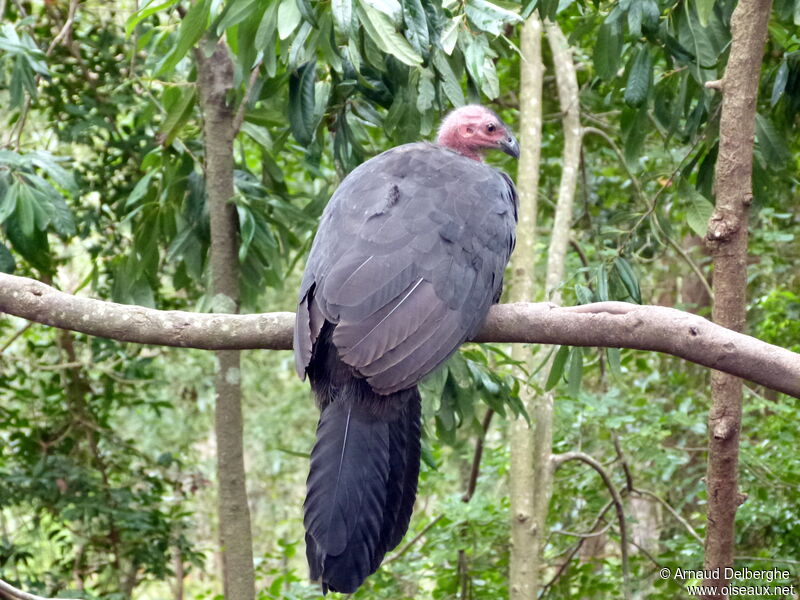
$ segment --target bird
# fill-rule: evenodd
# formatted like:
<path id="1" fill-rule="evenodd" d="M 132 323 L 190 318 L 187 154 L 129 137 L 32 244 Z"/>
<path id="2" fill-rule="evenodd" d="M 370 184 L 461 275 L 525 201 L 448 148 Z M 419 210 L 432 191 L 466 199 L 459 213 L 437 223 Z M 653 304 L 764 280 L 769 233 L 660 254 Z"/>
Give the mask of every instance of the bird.
<path id="1" fill-rule="evenodd" d="M 311 580 L 321 583 L 322 592 L 353 593 L 380 565 L 385 554 L 399 544 L 408 528 L 416 496 L 420 464 L 421 401 L 417 383 L 444 363 L 461 345 L 479 331 L 491 305 L 499 301 L 504 270 L 515 245 L 518 198 L 510 176 L 482 162 L 486 150 L 497 149 L 518 159 L 520 147 L 510 129 L 490 108 L 469 104 L 451 111 L 443 120 L 435 143 L 417 142 L 394 147 L 361 164 L 342 180 L 325 208 L 309 254 L 299 292 L 294 332 L 295 367 L 300 378 L 308 376 L 320 413 L 310 464 L 304 508 L 305 542 Z"/>

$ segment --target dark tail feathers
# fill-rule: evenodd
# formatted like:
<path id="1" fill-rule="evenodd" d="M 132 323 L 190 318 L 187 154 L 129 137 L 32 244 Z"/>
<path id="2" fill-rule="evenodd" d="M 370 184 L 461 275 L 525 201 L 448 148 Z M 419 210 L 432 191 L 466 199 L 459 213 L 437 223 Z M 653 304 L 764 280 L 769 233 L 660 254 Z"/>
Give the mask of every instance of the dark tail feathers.
<path id="1" fill-rule="evenodd" d="M 328 355 L 320 362 L 327 363 L 322 369 L 311 368 L 309 373 L 321 411 L 316 443 L 312 451 L 310 471 L 307 482 L 307 496 L 304 504 L 307 554 L 312 580 L 321 580 L 323 592 L 332 591 L 352 593 L 379 567 L 385 554 L 399 543 L 407 530 L 415 499 L 420 461 L 420 397 L 416 387 L 385 396 L 376 394 L 363 379 L 355 377 L 344 364 Z"/>

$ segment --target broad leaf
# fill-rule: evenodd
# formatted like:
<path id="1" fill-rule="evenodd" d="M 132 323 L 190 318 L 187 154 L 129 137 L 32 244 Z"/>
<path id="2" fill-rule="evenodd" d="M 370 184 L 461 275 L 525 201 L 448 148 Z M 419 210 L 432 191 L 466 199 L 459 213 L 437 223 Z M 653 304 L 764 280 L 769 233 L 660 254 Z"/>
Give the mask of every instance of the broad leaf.
<path id="1" fill-rule="evenodd" d="M 363 1 L 360 6 L 363 17 L 361 21 L 364 28 L 371 39 L 379 48 L 409 66 L 416 66 L 422 64 L 422 58 L 406 39 L 396 29 L 390 18 L 384 13 L 377 10 Z"/>
<path id="2" fill-rule="evenodd" d="M 314 121 L 315 105 L 315 95 L 316 61 L 309 61 L 292 73 L 289 83 L 289 119 L 292 132 L 295 138 L 301 145 L 308 146 L 313 138 L 316 125 Z"/>
<path id="3" fill-rule="evenodd" d="M 651 86 L 653 74 L 653 68 L 652 59 L 646 46 L 642 46 L 632 59 L 632 64 L 629 71 L 624 97 L 625 102 L 632 107 L 639 107 L 644 103 L 648 96 L 649 90 Z"/>
<path id="4" fill-rule="evenodd" d="M 714 211 L 714 205 L 701 194 L 694 187 L 684 180 L 681 180 L 679 187 L 679 192 L 681 196 L 687 203 L 687 223 L 698 236 L 703 237 L 706 235 L 709 221 Z"/>
<path id="5" fill-rule="evenodd" d="M 596 72 L 600 78 L 606 81 L 610 81 L 616 77 L 621 55 L 623 41 L 621 27 L 618 20 L 610 22 L 606 21 L 600 27 L 593 53 L 593 60 Z"/>
<path id="6" fill-rule="evenodd" d="M 297 4 L 296 0 L 282 0 L 279 6 L 277 16 L 277 24 L 279 36 L 281 40 L 287 39 L 294 31 L 300 23 L 302 16 Z"/>

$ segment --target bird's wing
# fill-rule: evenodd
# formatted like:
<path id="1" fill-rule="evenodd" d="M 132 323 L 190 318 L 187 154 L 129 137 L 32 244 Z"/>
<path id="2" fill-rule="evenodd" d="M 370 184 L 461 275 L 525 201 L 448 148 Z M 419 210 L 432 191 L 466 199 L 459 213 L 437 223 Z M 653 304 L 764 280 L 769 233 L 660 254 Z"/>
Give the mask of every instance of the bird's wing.
<path id="1" fill-rule="evenodd" d="M 513 247 L 516 216 L 516 196 L 510 179 L 492 168 L 431 144 L 411 144 L 393 149 L 363 164 L 344 180 L 327 207 L 307 265 L 301 291 L 295 335 L 297 366 L 302 375 L 310 359 L 314 342 L 324 319 L 337 324 L 332 338 L 342 360 L 361 373 L 378 393 L 388 393 L 412 386 L 447 359 L 461 343 L 476 332 L 500 289 L 504 268 Z"/>

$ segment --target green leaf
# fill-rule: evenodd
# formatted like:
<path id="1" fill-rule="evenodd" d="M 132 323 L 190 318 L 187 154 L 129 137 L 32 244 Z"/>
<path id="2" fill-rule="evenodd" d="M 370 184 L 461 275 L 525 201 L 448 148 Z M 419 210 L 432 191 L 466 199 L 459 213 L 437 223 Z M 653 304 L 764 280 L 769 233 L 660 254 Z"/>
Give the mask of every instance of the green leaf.
<path id="1" fill-rule="evenodd" d="M 555 356 L 545 384 L 545 391 L 551 390 L 559 381 L 564 371 L 565 364 L 570 353 L 570 346 L 561 346 Z"/>
<path id="2" fill-rule="evenodd" d="M 257 10 L 259 4 L 259 0 L 230 0 L 226 5 L 223 11 L 218 18 L 216 29 L 217 35 L 221 35 L 226 29 L 238 24 L 247 19 Z"/>
<path id="3" fill-rule="evenodd" d="M 149 172 L 138 181 L 125 203 L 125 209 L 129 209 L 136 205 L 145 195 L 149 190 L 150 183 L 156 173 L 155 170 Z"/>
<path id="4" fill-rule="evenodd" d="M 274 54 L 272 47 L 274 44 L 274 36 L 277 26 L 277 15 L 278 5 L 275 3 L 270 3 L 262 16 L 261 21 L 256 33 L 254 44 L 257 51 Z"/>
<path id="5" fill-rule="evenodd" d="M 263 148 L 268 150 L 271 149 L 273 144 L 271 136 L 267 128 L 245 121 L 240 130 L 251 138 Z"/>
<path id="6" fill-rule="evenodd" d="M 202 37 L 207 25 L 210 8 L 210 0 L 200 0 L 195 4 L 193 4 L 181 22 L 173 50 L 162 59 L 157 68 L 155 75 L 159 76 L 172 70 L 177 64 L 196 43 Z"/>
<path id="7" fill-rule="evenodd" d="M 172 99 L 169 104 L 165 104 L 165 108 L 167 115 L 159 130 L 163 137 L 162 146 L 170 146 L 180 130 L 190 117 L 194 103 L 196 87 L 192 85 L 187 86 L 180 86 L 178 94 Z"/>
<path id="8" fill-rule="evenodd" d="M 78 190 L 72 173 L 62 167 L 58 164 L 59 160 L 47 152 L 37 151 L 27 155 L 33 165 L 40 169 L 53 181 L 63 189 L 73 194 L 77 194 Z"/>
<path id="9" fill-rule="evenodd" d="M 13 273 L 16 268 L 16 262 L 13 256 L 9 250 L 4 244 L 0 243 L 0 272 L 9 273 Z"/>
<path id="10" fill-rule="evenodd" d="M 243 262 L 246 258 L 255 233 L 256 227 L 255 219 L 250 209 L 244 206 L 237 205 L 238 218 L 240 229 L 240 244 L 238 256 L 240 262 Z"/>
<path id="11" fill-rule="evenodd" d="M 28 262 L 36 268 L 45 273 L 51 273 L 53 267 L 50 256 L 50 251 L 47 234 L 42 231 L 35 230 L 32 235 L 27 236 L 22 233 L 21 227 L 18 219 L 12 218 L 6 222 L 6 233 L 13 248 Z"/>
<path id="12" fill-rule="evenodd" d="M 707 232 L 708 224 L 714 210 L 714 205 L 690 184 L 685 180 L 681 178 L 678 188 L 679 195 L 687 202 L 687 223 L 696 234 L 701 237 L 705 237 Z"/>
<path id="13" fill-rule="evenodd" d="M 615 377 L 621 377 L 621 353 L 619 348 L 607 348 L 606 351 L 607 355 L 608 363 L 610 370 Z"/>
<path id="14" fill-rule="evenodd" d="M 781 63 L 776 74 L 775 80 L 773 85 L 770 102 L 770 106 L 774 107 L 778 102 L 785 91 L 789 76 L 789 69 L 788 62 L 784 59 Z"/>
<path id="15" fill-rule="evenodd" d="M 467 0 L 466 4 L 465 11 L 470 21 L 479 29 L 497 36 L 503 32 L 504 26 L 508 23 L 518 23 L 522 22 L 522 18 L 516 13 L 486 0 Z"/>
<path id="16" fill-rule="evenodd" d="M 402 0 L 403 12 L 407 30 L 406 35 L 413 48 L 423 57 L 427 57 L 431 49 L 427 19 L 421 0 Z"/>
<path id="17" fill-rule="evenodd" d="M 290 77 L 289 86 L 289 119 L 292 132 L 295 138 L 301 145 L 308 146 L 312 141 L 316 127 L 314 120 L 315 104 L 316 61 L 309 61 L 294 71 Z"/>
<path id="18" fill-rule="evenodd" d="M 579 347 L 572 347 L 570 351 L 569 369 L 567 376 L 568 394 L 574 398 L 579 395 L 583 371 L 583 349 Z"/>
<path id="19" fill-rule="evenodd" d="M 159 11 L 170 7 L 178 3 L 179 0 L 167 0 L 159 4 L 152 2 L 148 3 L 130 16 L 127 20 L 125 26 L 126 36 L 129 37 L 135 27 L 145 19 Z"/>
<path id="20" fill-rule="evenodd" d="M 278 9 L 278 17 L 277 21 L 279 37 L 282 40 L 287 39 L 294 31 L 300 23 L 302 16 L 298 6 L 296 0 L 282 0 Z"/>
<path id="21" fill-rule="evenodd" d="M 642 34 L 641 30 L 643 14 L 643 3 L 640 1 L 636 1 L 631 3 L 628 13 L 628 28 L 631 36 L 638 38 Z"/>
<path id="22" fill-rule="evenodd" d="M 486 52 L 488 45 L 483 37 L 475 37 L 469 36 L 464 56 L 468 72 L 477 85 L 481 88 L 484 78 L 483 71 Z"/>
<path id="23" fill-rule="evenodd" d="M 623 40 L 621 26 L 618 20 L 610 22 L 606 21 L 601 26 L 598 32 L 598 36 L 593 51 L 593 62 L 598 76 L 605 81 L 610 81 L 615 78 L 618 70 L 622 49 Z"/>
<path id="24" fill-rule="evenodd" d="M 577 300 L 579 304 L 589 304 L 594 300 L 592 291 L 584 285 L 580 284 L 575 284 L 575 292 Z"/>
<path id="25" fill-rule="evenodd" d="M 700 24 L 704 27 L 708 26 L 708 21 L 713 11 L 715 0 L 696 0 L 696 8 L 697 14 Z"/>
<path id="26" fill-rule="evenodd" d="M 629 166 L 633 170 L 638 170 L 640 167 L 639 159 L 644 142 L 648 132 L 648 114 L 647 105 L 643 104 L 637 111 L 624 106 L 622 118 L 624 135 L 624 157 Z"/>
<path id="27" fill-rule="evenodd" d="M 435 52 L 433 56 L 433 63 L 442 80 L 442 87 L 445 94 L 455 107 L 459 107 L 466 104 L 462 88 L 451 67 L 444 55 L 439 52 Z"/>
<path id="28" fill-rule="evenodd" d="M 768 166 L 774 170 L 782 170 L 791 162 L 791 154 L 787 144 L 785 136 L 778 132 L 770 119 L 759 113 L 756 116 L 756 140 L 758 147 L 761 151 L 764 158 L 767 162 Z"/>
<path id="29" fill-rule="evenodd" d="M 435 86 L 433 85 L 434 75 L 429 69 L 423 69 L 420 74 L 417 95 L 417 110 L 422 114 L 432 108 L 435 98 Z"/>
<path id="30" fill-rule="evenodd" d="M 352 23 L 353 17 L 353 11 L 352 0 L 332 0 L 331 4 L 333 15 L 335 28 L 338 33 L 347 37 L 351 36 L 353 32 L 353 27 Z"/>
<path id="31" fill-rule="evenodd" d="M 458 27 L 461 20 L 460 16 L 453 19 L 443 28 L 440 39 L 440 44 L 442 49 L 448 56 L 451 55 L 456 45 L 458 38 Z"/>
<path id="32" fill-rule="evenodd" d="M 35 223 L 35 209 L 34 205 L 36 201 L 31 190 L 28 186 L 16 181 L 14 186 L 18 187 L 16 191 L 17 201 L 15 216 L 20 228 L 20 231 L 24 237 L 31 237 L 34 231 Z"/>
<path id="33" fill-rule="evenodd" d="M 598 301 L 609 301 L 609 295 L 608 272 L 605 263 L 601 263 L 597 269 L 596 279 L 597 277 L 597 295 Z"/>
<path id="34" fill-rule="evenodd" d="M 627 260 L 620 256 L 615 259 L 614 265 L 621 281 L 631 297 L 636 303 L 641 304 L 642 302 L 640 289 L 638 280 L 631 266 Z"/>
<path id="35" fill-rule="evenodd" d="M 398 33 L 390 18 L 385 14 L 375 9 L 365 2 L 360 2 L 359 7 L 363 15 L 361 22 L 370 38 L 380 49 L 396 58 L 405 64 L 413 67 L 422 64 L 422 58 L 404 37 Z"/>
<path id="36" fill-rule="evenodd" d="M 313 27 L 318 29 L 319 25 L 313 8 L 310 0 L 296 0 L 299 9 L 304 20 L 312 25 Z"/>
<path id="37" fill-rule="evenodd" d="M 629 106 L 638 107 L 642 105 L 646 100 L 651 86 L 653 74 L 653 68 L 652 59 L 646 46 L 642 46 L 632 59 L 632 63 L 629 72 L 624 95 L 624 100 Z"/>
<path id="38" fill-rule="evenodd" d="M 9 216 L 15 212 L 19 190 L 19 185 L 18 181 L 15 181 L 5 192 L 0 198 L 0 224 L 2 224 Z"/>

